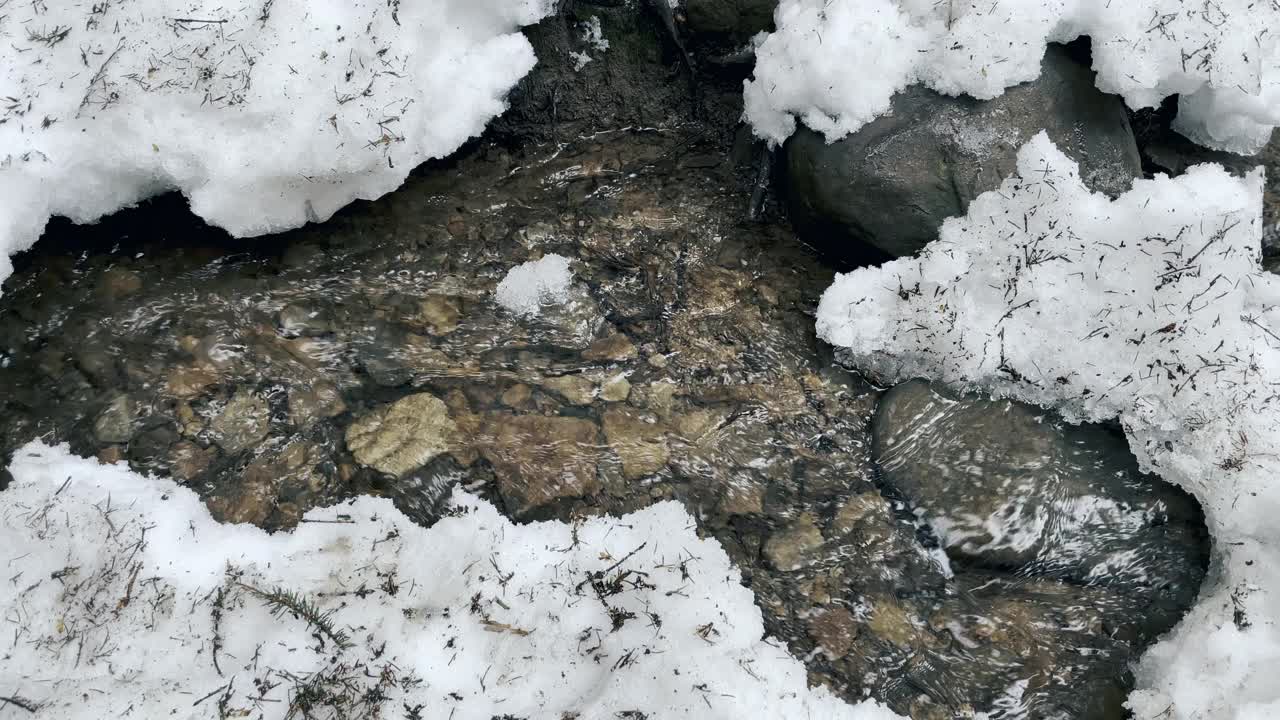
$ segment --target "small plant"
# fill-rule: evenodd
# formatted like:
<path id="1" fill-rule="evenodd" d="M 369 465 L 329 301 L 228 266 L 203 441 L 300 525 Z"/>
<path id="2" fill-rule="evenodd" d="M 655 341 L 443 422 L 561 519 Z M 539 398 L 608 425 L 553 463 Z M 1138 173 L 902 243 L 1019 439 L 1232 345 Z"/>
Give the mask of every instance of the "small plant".
<path id="1" fill-rule="evenodd" d="M 349 635 L 336 627 L 332 620 L 332 612 L 323 612 L 310 600 L 299 593 L 280 587 L 269 590 L 264 590 L 239 582 L 239 586 L 257 597 L 269 606 L 273 616 L 278 617 L 288 614 L 307 623 L 315 632 L 318 637 L 328 638 L 340 649 L 345 650 L 352 647 Z"/>

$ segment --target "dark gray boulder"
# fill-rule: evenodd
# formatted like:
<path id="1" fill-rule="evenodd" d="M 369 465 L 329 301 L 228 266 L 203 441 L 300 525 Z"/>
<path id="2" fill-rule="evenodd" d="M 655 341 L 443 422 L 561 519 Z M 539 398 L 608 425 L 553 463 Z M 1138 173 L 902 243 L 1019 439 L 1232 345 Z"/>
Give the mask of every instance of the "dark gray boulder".
<path id="1" fill-rule="evenodd" d="M 1015 170 L 1017 149 L 1042 129 L 1070 156 L 1080 162 L 1083 178 L 1092 189 L 1114 195 L 1127 191 L 1133 179 L 1142 175 L 1141 160 L 1122 100 L 1095 89 L 1092 71 L 1072 58 L 1066 48 L 1054 45 L 1046 52 L 1039 80 L 1008 89 L 1004 95 L 989 101 L 944 96 L 922 87 L 911 87 L 894 97 L 891 111 L 850 136 L 828 145 L 821 134 L 802 128 L 784 146 L 788 204 L 795 227 L 807 241 L 838 256 L 858 257 L 861 242 L 893 257 L 913 254 L 934 238 L 944 218 L 963 214 L 973 198 L 996 187 Z"/>

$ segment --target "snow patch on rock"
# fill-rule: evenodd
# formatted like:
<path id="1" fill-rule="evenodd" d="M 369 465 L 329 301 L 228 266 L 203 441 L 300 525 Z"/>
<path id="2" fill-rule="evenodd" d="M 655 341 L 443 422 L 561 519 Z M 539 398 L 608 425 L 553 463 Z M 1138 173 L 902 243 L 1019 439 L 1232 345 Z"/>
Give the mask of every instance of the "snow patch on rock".
<path id="1" fill-rule="evenodd" d="M 1087 34 L 1091 38 L 1098 86 L 1105 92 L 1120 94 L 1133 109 L 1155 106 L 1173 94 L 1181 95 L 1177 129 L 1205 146 L 1251 154 L 1263 148 L 1280 116 L 1280 5 L 1249 0 L 1224 0 L 1193 5 L 1177 0 L 1033 0 L 1026 2 L 938 2 L 934 0 L 781 0 L 775 15 L 777 31 L 758 39 L 755 78 L 745 84 L 745 114 L 761 137 L 778 144 L 793 133 L 798 120 L 834 140 L 853 132 L 889 110 L 892 94 L 919 82 L 941 93 L 991 99 L 1011 86 L 1037 78 L 1046 43 L 1066 42 Z"/>

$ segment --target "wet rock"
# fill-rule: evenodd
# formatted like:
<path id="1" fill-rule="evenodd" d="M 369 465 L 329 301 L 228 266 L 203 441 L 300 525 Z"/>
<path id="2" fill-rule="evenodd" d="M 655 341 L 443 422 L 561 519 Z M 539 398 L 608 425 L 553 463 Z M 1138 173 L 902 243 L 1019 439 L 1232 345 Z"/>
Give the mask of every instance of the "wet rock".
<path id="1" fill-rule="evenodd" d="M 779 571 L 788 572 L 800 569 L 814 562 L 814 553 L 824 544 L 824 539 L 813 517 L 808 514 L 803 514 L 785 528 L 772 534 L 764 545 L 764 555 L 771 565 Z"/>
<path id="2" fill-rule="evenodd" d="M 502 404 L 508 407 L 517 408 L 521 407 L 528 403 L 532 396 L 532 389 L 527 385 L 521 383 L 512 386 L 503 392 L 501 399 Z"/>
<path id="3" fill-rule="evenodd" d="M 183 399 L 194 398 L 201 394 L 204 390 L 218 381 L 220 375 L 210 368 L 194 366 L 178 366 L 171 371 L 165 381 L 165 392 L 172 397 Z"/>
<path id="4" fill-rule="evenodd" d="M 837 660 L 847 655 L 852 648 L 859 631 L 860 624 L 851 612 L 846 608 L 837 606 L 818 611 L 808 622 L 808 631 L 813 640 L 831 658 Z"/>
<path id="5" fill-rule="evenodd" d="M 1182 491 L 1141 473 L 1123 438 L 1101 426 L 1068 426 L 1042 409 L 1011 402 L 948 395 L 919 381 L 897 386 L 884 396 L 874 422 L 875 451 L 886 482 L 903 493 L 939 536 L 950 555 L 1027 575 L 1065 576 L 1092 583 L 1143 585 L 1157 575 L 1170 585 L 1170 591 L 1195 594 L 1201 571 L 1192 559 L 1201 541 L 1198 509 Z"/>
<path id="6" fill-rule="evenodd" d="M 562 396 L 565 400 L 574 405 L 589 405 L 594 401 L 596 394 L 595 383 L 590 379 L 580 374 L 557 376 L 545 378 L 542 382 L 543 387 Z"/>
<path id="7" fill-rule="evenodd" d="M 625 374 L 620 374 L 605 381 L 602 385 L 600 391 L 600 398 L 606 402 L 621 402 L 627 400 L 631 392 L 631 385 Z"/>
<path id="8" fill-rule="evenodd" d="M 212 448 L 205 449 L 190 441 L 181 441 L 174 444 L 170 450 L 169 461 L 170 473 L 173 478 L 179 482 L 184 483 L 190 482 L 200 477 L 209 467 L 216 455 L 216 451 Z"/>
<path id="9" fill-rule="evenodd" d="M 879 493 L 866 492 L 850 496 L 841 503 L 831 523 L 831 533 L 838 538 L 859 530 L 866 531 L 868 526 L 875 527 L 890 522 L 892 512 L 887 502 Z"/>
<path id="10" fill-rule="evenodd" d="M 241 480 L 229 488 L 227 492 L 210 498 L 206 503 L 212 515 L 221 522 L 263 525 L 275 516 L 273 526 L 287 528 L 294 526 L 302 516 L 296 503 L 282 502 L 282 498 L 318 488 L 323 478 L 314 471 L 315 452 L 308 444 L 293 441 L 280 449 L 257 458 L 245 468 Z"/>
<path id="11" fill-rule="evenodd" d="M 602 424 L 609 446 L 621 460 L 625 479 L 634 480 L 657 472 L 665 467 L 671 456 L 665 434 L 665 428 L 657 422 L 656 418 L 635 409 L 624 407 L 610 407 L 603 415 Z"/>
<path id="12" fill-rule="evenodd" d="M 151 424 L 135 434 L 129 443 L 127 454 L 132 468 L 142 472 L 167 473 L 168 452 L 171 445 L 179 440 L 177 432 L 170 424 L 162 422 L 158 424 Z M 150 423 L 139 423 L 146 425 Z"/>
<path id="13" fill-rule="evenodd" d="M 989 101 L 943 96 L 917 85 L 894 96 L 891 112 L 875 120 L 856 133 L 830 144 L 812 130 L 801 129 L 786 144 L 787 201 L 801 235 L 836 255 L 857 258 L 862 243 L 890 256 L 909 256 L 934 239 L 944 218 L 964 214 L 970 201 L 983 192 L 993 190 L 1016 169 L 1016 151 L 1043 128 L 1066 154 L 1081 163 L 1081 176 L 1090 188 L 1113 195 L 1126 191 L 1134 178 L 1143 176 L 1141 162 L 1122 100 L 1095 89 L 1091 72 L 1059 46 L 1049 46 L 1039 80 L 1009 88 L 1002 96 Z"/>
<path id="14" fill-rule="evenodd" d="M 268 435 L 270 410 L 265 400 L 253 392 L 246 390 L 239 390 L 235 394 L 218 415 L 210 422 L 209 429 L 215 441 L 229 454 L 235 454 L 258 445 Z"/>
<path id="15" fill-rule="evenodd" d="M 119 381 L 119 372 L 117 364 L 114 358 L 107 350 L 90 346 L 82 349 L 76 353 L 75 359 L 77 367 L 96 385 L 100 387 L 114 387 Z"/>
<path id="16" fill-rule="evenodd" d="M 135 408 L 132 399 L 125 395 L 116 395 L 98 416 L 94 424 L 94 437 L 100 443 L 126 443 L 132 437 Z"/>
<path id="17" fill-rule="evenodd" d="M 399 477 L 425 464 L 434 457 L 448 451 L 456 427 L 445 404 L 431 393 L 421 393 L 403 398 L 396 402 L 373 411 L 356 420 L 346 431 L 346 441 L 348 448 L 359 463 L 385 474 Z"/>
<path id="18" fill-rule="evenodd" d="M 430 295 L 422 300 L 419 304 L 417 313 L 411 321 L 413 325 L 424 329 L 428 334 L 437 336 L 446 335 L 457 329 L 460 321 L 461 313 L 461 305 L 458 299 L 453 297 L 437 295 Z"/>
<path id="19" fill-rule="evenodd" d="M 122 446 L 118 445 L 112 445 L 100 449 L 96 455 L 96 459 L 103 464 L 113 464 L 125 460 L 127 456 Z"/>
<path id="20" fill-rule="evenodd" d="M 600 486 L 596 471 L 597 465 L 596 450 L 599 428 L 592 422 L 579 418 L 553 416 L 496 414 L 487 418 L 481 441 L 483 455 L 494 467 L 501 496 L 511 513 L 522 516 L 561 499 L 581 497 L 599 492 Z"/>
<path id="21" fill-rule="evenodd" d="M 765 485 L 746 475 L 735 478 L 723 490 L 719 506 L 719 511 L 727 516 L 740 515 L 745 516 L 758 515 L 764 512 L 765 492 Z"/>
<path id="22" fill-rule="evenodd" d="M 591 343 L 583 353 L 584 358 L 591 361 L 609 361 L 618 362 L 633 359 L 637 356 L 637 350 L 631 341 L 626 335 L 619 333 L 614 333 Z"/>
<path id="23" fill-rule="evenodd" d="M 321 420 L 335 417 L 347 411 L 347 407 L 337 387 L 325 382 L 318 382 L 309 387 L 291 387 L 288 396 L 288 409 L 290 422 L 301 429 Z"/>
<path id="24" fill-rule="evenodd" d="M 143 286 L 142 277 L 136 272 L 122 268 L 110 268 L 103 273 L 98 285 L 98 292 L 102 297 L 113 300 L 125 298 L 141 290 Z"/>
<path id="25" fill-rule="evenodd" d="M 302 336 L 320 336 L 331 332 L 331 325 L 324 310 L 313 307 L 297 304 L 290 304 L 282 308 L 277 317 L 277 322 L 280 333 L 287 338 L 294 338 Z"/>

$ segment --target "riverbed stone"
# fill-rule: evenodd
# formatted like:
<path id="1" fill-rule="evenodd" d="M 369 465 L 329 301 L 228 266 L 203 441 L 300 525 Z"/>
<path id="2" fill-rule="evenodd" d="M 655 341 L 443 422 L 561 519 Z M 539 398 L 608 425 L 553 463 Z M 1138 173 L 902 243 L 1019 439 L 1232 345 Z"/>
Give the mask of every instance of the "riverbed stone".
<path id="1" fill-rule="evenodd" d="M 632 359 L 637 356 L 637 351 L 634 345 L 626 335 L 619 333 L 614 333 L 592 342 L 582 354 L 585 359 L 593 361 L 611 361 L 618 362 Z"/>
<path id="2" fill-rule="evenodd" d="M 348 427 L 345 435 L 347 447 L 359 463 L 390 476 L 400 477 L 425 464 L 433 458 L 448 451 L 456 427 L 444 402 L 430 393 L 420 393 L 405 397 L 391 404 L 380 407 L 360 417 Z"/>
<path id="3" fill-rule="evenodd" d="M 848 609 L 840 606 L 834 606 L 817 611 L 808 621 L 808 632 L 815 642 L 833 659 L 837 660 L 847 655 L 852 648 L 859 631 L 860 624 Z"/>
<path id="4" fill-rule="evenodd" d="M 596 386 L 594 381 L 581 374 L 547 377 L 542 380 L 543 387 L 562 396 L 565 400 L 574 405 L 589 405 L 594 401 L 596 394 Z"/>
<path id="5" fill-rule="evenodd" d="M 612 406 L 603 415 L 602 424 L 609 446 L 621 460 L 625 479 L 635 480 L 657 472 L 665 467 L 670 457 L 670 451 L 666 436 L 666 428 L 660 424 L 656 417 L 635 408 Z"/>
<path id="6" fill-rule="evenodd" d="M 495 468 L 499 491 L 509 510 L 517 516 L 523 516 L 561 499 L 581 497 L 599 492 L 600 484 L 596 473 L 599 426 L 583 418 L 495 413 L 486 418 L 480 441 L 482 454 Z"/>
<path id="7" fill-rule="evenodd" d="M 1188 552 L 1201 541 L 1199 510 L 1185 492 L 1142 474 L 1125 441 L 1116 431 L 1097 425 L 1071 426 L 1044 409 L 1010 401 L 958 395 L 917 380 L 897 386 L 884 395 L 873 422 L 874 450 L 885 481 L 908 499 L 918 516 L 937 533 L 948 553 L 967 562 L 1011 569 L 1025 576 L 1071 577 L 1086 583 L 1142 583 L 1139 574 L 1155 571 L 1170 582 L 1170 591 L 1194 594 L 1199 581 L 1198 563 L 1187 563 Z M 1132 568 L 1127 558 L 1138 549 L 1144 557 L 1142 569 Z"/>
<path id="8" fill-rule="evenodd" d="M 329 382 L 314 382 L 309 386 L 291 386 L 288 397 L 288 408 L 290 422 L 299 427 L 307 427 L 320 420 L 336 417 L 347 411 L 347 407 L 339 389 Z"/>
<path id="9" fill-rule="evenodd" d="M 798 570 L 812 563 L 815 559 L 815 552 L 824 544 L 824 538 L 813 516 L 807 513 L 801 515 L 785 528 L 772 534 L 764 545 L 764 554 L 772 566 L 779 571 L 788 572 Z"/>
<path id="10" fill-rule="evenodd" d="M 114 397 L 97 417 L 94 424 L 94 435 L 99 443 L 123 443 L 128 441 L 132 436 L 135 409 L 133 400 L 126 395 L 121 394 Z"/>
<path id="11" fill-rule="evenodd" d="M 220 413 L 210 423 L 209 428 L 216 442 L 229 454 L 234 454 L 255 446 L 267 436 L 269 429 L 270 411 L 266 401 L 257 394 L 247 390 L 239 390 L 227 403 Z"/>
<path id="12" fill-rule="evenodd" d="M 600 398 L 606 402 L 621 402 L 627 400 L 631 392 L 631 385 L 625 374 L 620 374 L 606 380 L 601 386 L 600 393 Z"/>

